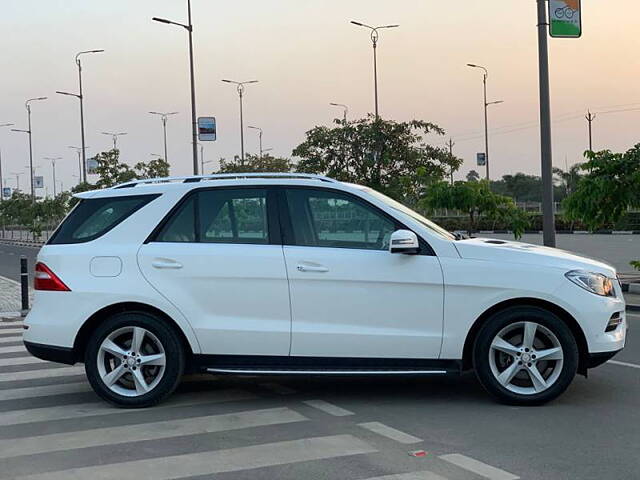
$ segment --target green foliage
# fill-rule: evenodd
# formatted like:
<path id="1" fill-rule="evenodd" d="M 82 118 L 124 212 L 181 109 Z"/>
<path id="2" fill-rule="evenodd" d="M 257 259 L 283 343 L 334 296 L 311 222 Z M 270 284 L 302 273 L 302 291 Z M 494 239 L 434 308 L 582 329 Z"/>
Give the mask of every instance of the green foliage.
<path id="1" fill-rule="evenodd" d="M 640 261 L 631 261 L 630 264 L 633 267 L 637 270 L 640 270 Z"/>
<path id="2" fill-rule="evenodd" d="M 228 161 L 224 159 L 220 159 L 220 168 L 217 173 L 265 173 L 288 172 L 293 171 L 294 165 L 289 158 L 277 157 L 264 153 L 262 157 L 257 155 L 247 154 L 243 163 L 241 159 L 237 158 L 232 161 Z"/>
<path id="3" fill-rule="evenodd" d="M 132 168 L 119 160 L 119 151 L 117 148 L 97 154 L 95 158 L 98 164 L 94 172 L 100 177 L 95 186 L 98 188 L 107 188 L 136 179 L 155 178 L 169 176 L 169 165 L 167 161 L 161 158 L 153 160 L 149 162 L 139 162 Z"/>
<path id="4" fill-rule="evenodd" d="M 499 180 L 491 182 L 491 190 L 499 194 L 508 196 L 512 198 L 517 202 L 542 202 L 542 181 L 540 176 L 530 175 L 519 172 L 513 175 L 505 175 Z M 555 172 L 560 178 L 561 185 L 554 186 L 554 200 L 561 201 L 567 195 L 567 187 L 564 183 L 563 177 L 559 174 L 564 174 L 563 170 L 555 169 Z M 571 182 L 577 182 L 578 179 L 571 177 Z"/>
<path id="5" fill-rule="evenodd" d="M 12 197 L 0 203 L 0 222 L 5 225 L 26 227 L 35 235 L 39 235 L 45 227 L 49 227 L 58 223 L 68 212 L 70 196 L 69 192 L 63 192 L 59 194 L 54 198 L 46 198 L 36 202 L 32 202 L 31 195 L 15 192 Z"/>
<path id="6" fill-rule="evenodd" d="M 425 185 L 431 182 L 441 180 L 460 167 L 462 160 L 450 154 L 445 148 L 432 146 L 426 143 L 425 136 L 429 134 L 443 135 L 444 131 L 435 124 L 418 120 L 403 122 L 379 119 L 370 116 L 366 118 L 350 122 L 336 121 L 334 127 L 318 126 L 307 132 L 305 141 L 293 150 L 293 155 L 302 158 L 297 167 L 298 172 L 322 174 L 344 181 L 366 185 L 407 204 L 415 204 L 421 196 Z"/>
<path id="7" fill-rule="evenodd" d="M 466 177 L 467 181 L 472 182 L 476 182 L 480 180 L 480 174 L 475 170 L 471 170 L 467 173 Z"/>
<path id="8" fill-rule="evenodd" d="M 588 172 L 580 181 L 573 192 L 564 202 L 565 214 L 568 218 L 584 222 L 590 230 L 595 230 L 617 222 L 626 213 L 627 209 L 640 207 L 640 143 L 624 153 L 614 153 L 608 150 L 597 152 L 586 151 L 588 161 L 582 165 L 581 169 Z"/>
<path id="9" fill-rule="evenodd" d="M 149 161 L 148 163 L 143 162 L 139 162 L 133 167 L 136 171 L 136 178 L 143 179 L 168 177 L 170 174 L 170 165 L 165 159 L 160 158 Z"/>

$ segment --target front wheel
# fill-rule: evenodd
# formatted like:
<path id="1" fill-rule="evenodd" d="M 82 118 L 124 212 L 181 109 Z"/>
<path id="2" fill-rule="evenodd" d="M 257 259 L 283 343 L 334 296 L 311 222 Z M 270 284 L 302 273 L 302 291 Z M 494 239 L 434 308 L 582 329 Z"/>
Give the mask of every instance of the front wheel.
<path id="1" fill-rule="evenodd" d="M 89 340 L 85 355 L 85 370 L 90 383 L 95 392 L 105 400 L 117 406 L 133 408 L 147 407 L 156 404 L 171 394 L 178 385 L 184 369 L 184 352 L 180 341 L 164 320 L 146 312 L 123 312 L 110 317 L 98 327 Z"/>
<path id="2" fill-rule="evenodd" d="M 566 390 L 575 376 L 578 364 L 578 348 L 574 337 L 568 326 L 556 315 L 546 310 L 536 307 L 512 307 L 493 315 L 479 332 L 474 345 L 473 362 L 478 379 L 485 389 L 501 402 L 519 405 L 539 405 L 554 399 Z"/>

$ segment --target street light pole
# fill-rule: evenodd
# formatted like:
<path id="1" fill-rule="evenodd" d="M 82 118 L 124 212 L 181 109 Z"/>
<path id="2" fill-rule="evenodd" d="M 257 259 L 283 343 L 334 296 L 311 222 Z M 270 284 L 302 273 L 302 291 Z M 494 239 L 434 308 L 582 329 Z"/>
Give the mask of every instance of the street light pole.
<path id="1" fill-rule="evenodd" d="M 241 82 L 233 81 L 234 80 L 223 79 L 222 82 L 234 84 L 237 86 L 237 91 L 239 96 L 240 116 L 240 129 L 241 151 L 241 165 L 244 165 L 245 156 L 244 151 L 244 137 L 243 114 L 243 96 L 246 84 L 259 83 L 255 80 Z"/>
<path id="2" fill-rule="evenodd" d="M 57 195 L 56 186 L 56 161 L 62 159 L 62 157 L 44 157 L 45 160 L 50 160 L 52 164 L 53 182 L 53 195 L 54 199 Z"/>
<path id="3" fill-rule="evenodd" d="M 113 148 L 115 151 L 117 148 L 117 139 L 118 137 L 123 135 L 127 135 L 127 132 L 111 133 L 113 132 L 101 132 L 102 134 L 112 136 Z"/>
<path id="4" fill-rule="evenodd" d="M 374 91 L 375 111 L 375 115 L 376 121 L 379 117 L 378 98 L 378 90 L 377 67 L 377 45 L 379 37 L 379 33 L 378 30 L 382 29 L 395 28 L 400 26 L 398 25 L 387 25 L 374 27 L 355 21 L 351 21 L 352 24 L 369 29 L 373 48 L 373 59 L 374 81 Z"/>
<path id="5" fill-rule="evenodd" d="M 164 160 L 168 163 L 167 140 L 167 120 L 168 116 L 177 114 L 179 112 L 161 112 L 151 111 L 148 113 L 155 115 L 160 115 L 163 128 L 164 148 Z M 197 163 L 196 165 L 196 172 L 197 170 Z M 197 156 L 196 159 L 197 161 Z"/>
<path id="6" fill-rule="evenodd" d="M 78 179 L 78 183 L 79 185 L 82 181 L 82 155 L 81 153 L 83 149 L 82 147 L 73 146 L 69 146 L 67 147 L 76 150 L 78 156 L 78 160 L 79 174 L 77 177 Z M 89 148 L 91 148 L 87 146 L 86 148 L 85 146 L 85 150 Z"/>
<path id="7" fill-rule="evenodd" d="M 19 184 L 19 177 L 25 173 L 23 172 L 11 172 L 11 175 L 15 175 L 16 177 L 16 191 L 18 192 L 20 191 Z"/>
<path id="8" fill-rule="evenodd" d="M 162 23 L 184 27 L 188 31 L 189 51 L 190 73 L 191 105 L 192 127 L 192 145 L 193 167 L 193 174 L 198 175 L 198 162 L 197 143 L 198 137 L 197 130 L 196 108 L 194 64 L 193 45 L 193 39 L 192 37 L 193 29 L 191 13 L 191 1 L 187 0 L 188 18 L 188 24 L 183 24 L 165 19 L 163 18 L 153 17 L 152 20 Z"/>
<path id="9" fill-rule="evenodd" d="M 4 193 L 3 189 L 4 185 L 3 180 L 2 163 L 1 148 L 0 149 L 0 201 L 1 203 L 4 199 Z M 13 126 L 15 124 L 11 123 L 6 123 L 4 124 L 0 124 L 0 128 L 5 127 Z"/>
<path id="10" fill-rule="evenodd" d="M 262 159 L 263 153 L 263 144 L 262 140 L 263 134 L 263 130 L 259 127 L 252 126 L 248 126 L 247 128 L 257 130 L 259 131 L 259 158 Z"/>
<path id="11" fill-rule="evenodd" d="M 329 105 L 337 107 L 341 107 L 343 110 L 343 124 L 346 125 L 347 123 L 348 106 L 343 104 L 331 102 L 330 101 Z"/>
<path id="12" fill-rule="evenodd" d="M 593 151 L 592 132 L 592 124 L 596 117 L 596 114 L 592 114 L 589 110 L 588 113 L 585 117 L 588 123 L 589 148 L 590 153 L 591 152 Z"/>
<path id="13" fill-rule="evenodd" d="M 555 230 L 552 161 L 551 117 L 550 104 L 549 68 L 548 59 L 547 30 L 548 25 L 547 16 L 547 0 L 537 0 L 537 18 L 539 61 L 540 116 L 541 158 L 541 169 L 543 189 L 542 205 L 543 215 L 543 239 L 545 247 L 556 247 Z"/>
<path id="14" fill-rule="evenodd" d="M 33 160 L 32 137 L 31 114 L 31 108 L 30 103 L 33 101 L 39 101 L 46 100 L 48 97 L 38 97 L 29 99 L 25 102 L 25 106 L 27 111 L 28 117 L 28 130 L 20 129 L 12 129 L 12 131 L 26 133 L 28 134 L 29 152 L 30 185 L 30 190 L 32 199 L 32 203 L 35 203 L 35 192 L 34 183 Z"/>

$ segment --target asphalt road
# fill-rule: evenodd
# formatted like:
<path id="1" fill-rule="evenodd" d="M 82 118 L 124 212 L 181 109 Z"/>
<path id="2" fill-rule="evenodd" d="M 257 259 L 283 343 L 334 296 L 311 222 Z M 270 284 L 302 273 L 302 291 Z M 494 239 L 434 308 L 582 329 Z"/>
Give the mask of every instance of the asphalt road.
<path id="1" fill-rule="evenodd" d="M 20 256 L 25 255 L 28 260 L 28 270 L 31 278 L 32 271 L 39 248 L 18 246 L 0 243 L 0 275 L 13 280 L 18 281 L 20 280 Z"/>
<path id="2" fill-rule="evenodd" d="M 187 378 L 174 396 L 160 406 L 142 410 L 121 410 L 106 405 L 90 391 L 81 367 L 66 367 L 40 362 L 29 356 L 20 343 L 18 324 L 0 324 L 0 478 L 58 479 L 79 478 L 160 479 L 171 478 L 279 480 L 469 480 L 492 479 L 570 480 L 637 479 L 640 466 L 638 448 L 640 381 L 640 315 L 629 317 L 630 335 L 627 348 L 612 362 L 591 371 L 588 379 L 577 377 L 566 393 L 554 402 L 542 407 L 510 407 L 493 403 L 473 377 L 372 379 L 358 378 L 228 377 L 199 376 Z M 413 457 L 410 452 L 425 450 L 425 456 Z"/>

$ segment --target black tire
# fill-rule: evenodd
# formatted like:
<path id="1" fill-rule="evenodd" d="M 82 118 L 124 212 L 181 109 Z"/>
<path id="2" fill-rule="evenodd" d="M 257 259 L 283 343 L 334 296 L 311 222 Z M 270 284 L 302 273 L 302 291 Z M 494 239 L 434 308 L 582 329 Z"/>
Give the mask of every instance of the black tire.
<path id="1" fill-rule="evenodd" d="M 126 408 L 140 408 L 152 406 L 160 402 L 171 394 L 175 390 L 179 383 L 185 367 L 185 358 L 184 349 L 175 331 L 167 324 L 165 320 L 151 313 L 139 311 L 117 313 L 106 320 L 93 332 L 88 342 L 85 354 L 85 370 L 89 381 L 94 391 L 103 399 L 116 406 Z M 160 380 L 154 388 L 148 392 L 137 396 L 128 396 L 119 394 L 111 390 L 103 381 L 98 368 L 98 354 L 100 346 L 106 337 L 116 330 L 127 327 L 141 327 L 153 334 L 162 345 L 165 355 L 165 361 L 164 372 Z"/>
<path id="2" fill-rule="evenodd" d="M 491 316 L 481 329 L 475 340 L 473 352 L 473 364 L 478 379 L 486 391 L 502 403 L 527 406 L 544 404 L 556 398 L 566 390 L 571 383 L 576 373 L 578 365 L 579 353 L 576 341 L 571 330 L 563 320 L 553 313 L 542 308 L 531 306 L 514 306 L 501 311 Z M 529 394 L 517 393 L 505 388 L 497 379 L 492 370 L 490 362 L 490 352 L 491 344 L 496 336 L 507 327 L 525 321 L 535 322 L 549 330 L 559 341 L 564 356 L 560 370 L 560 374 L 552 385 L 542 392 Z"/>

